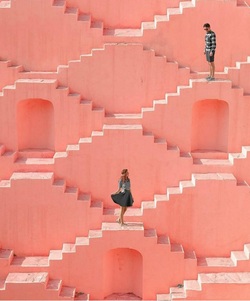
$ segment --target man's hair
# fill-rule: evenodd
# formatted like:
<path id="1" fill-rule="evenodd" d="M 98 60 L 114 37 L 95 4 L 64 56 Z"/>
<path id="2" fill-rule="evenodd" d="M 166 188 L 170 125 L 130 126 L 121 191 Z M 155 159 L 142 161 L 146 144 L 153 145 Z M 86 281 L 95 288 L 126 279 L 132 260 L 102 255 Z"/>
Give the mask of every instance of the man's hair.
<path id="1" fill-rule="evenodd" d="M 210 28 L 210 24 L 209 23 L 205 23 L 203 26 L 203 27 Z"/>

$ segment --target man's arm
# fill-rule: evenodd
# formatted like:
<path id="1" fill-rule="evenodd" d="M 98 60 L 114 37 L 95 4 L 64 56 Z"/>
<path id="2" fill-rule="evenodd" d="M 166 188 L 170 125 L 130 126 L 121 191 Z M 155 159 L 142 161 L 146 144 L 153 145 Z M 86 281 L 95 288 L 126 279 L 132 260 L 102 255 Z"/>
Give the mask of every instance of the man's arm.
<path id="1" fill-rule="evenodd" d="M 211 47 L 211 51 L 215 51 L 216 47 L 216 36 L 214 32 L 211 34 L 211 45 L 212 43 Z"/>

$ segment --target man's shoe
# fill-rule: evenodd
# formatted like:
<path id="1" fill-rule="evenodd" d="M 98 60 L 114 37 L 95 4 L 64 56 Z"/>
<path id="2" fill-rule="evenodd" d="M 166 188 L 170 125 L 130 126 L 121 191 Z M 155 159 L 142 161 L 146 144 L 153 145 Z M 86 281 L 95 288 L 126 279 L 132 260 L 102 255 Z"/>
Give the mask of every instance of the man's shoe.
<path id="1" fill-rule="evenodd" d="M 209 76 L 205 78 L 207 79 L 205 80 L 210 80 L 211 77 Z"/>
<path id="2" fill-rule="evenodd" d="M 209 81 L 214 81 L 216 79 L 213 77 L 208 78 L 210 79 L 206 79 Z"/>

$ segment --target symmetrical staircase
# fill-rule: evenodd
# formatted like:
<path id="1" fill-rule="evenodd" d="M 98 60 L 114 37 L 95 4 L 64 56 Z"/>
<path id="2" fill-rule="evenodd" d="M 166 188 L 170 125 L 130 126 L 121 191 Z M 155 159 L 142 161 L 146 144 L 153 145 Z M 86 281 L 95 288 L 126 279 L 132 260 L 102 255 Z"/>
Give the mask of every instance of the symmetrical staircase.
<path id="1" fill-rule="evenodd" d="M 249 112 L 250 89 L 249 82 L 250 63 L 249 56 L 249 1 L 190 0 L 183 1 L 132 0 L 84 0 L 13 0 L 0 2 L 0 256 L 0 300 L 132 300 L 250 300 L 249 220 L 250 210 L 249 199 L 250 135 Z M 122 168 L 129 168 L 134 202 L 125 215 L 125 226 L 116 222 L 121 210 L 110 198 L 110 194 L 117 190 L 117 182 Z M 206 82 L 207 66 L 203 55 L 204 39 L 202 26 L 208 17 L 218 37 L 215 81 Z"/>

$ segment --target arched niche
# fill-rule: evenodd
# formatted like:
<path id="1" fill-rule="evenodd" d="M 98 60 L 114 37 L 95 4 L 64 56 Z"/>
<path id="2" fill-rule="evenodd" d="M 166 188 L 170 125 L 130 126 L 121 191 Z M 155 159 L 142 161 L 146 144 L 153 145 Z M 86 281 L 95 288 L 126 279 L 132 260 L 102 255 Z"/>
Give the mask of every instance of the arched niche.
<path id="1" fill-rule="evenodd" d="M 119 248 L 110 250 L 105 254 L 104 261 L 104 273 L 103 277 L 104 281 L 104 294 L 108 300 L 112 296 L 119 296 L 124 295 L 133 296 L 133 299 L 140 299 L 142 295 L 142 276 L 143 266 L 142 268 L 143 260 L 142 255 L 137 251 L 133 249 L 125 248 Z"/>
<path id="2" fill-rule="evenodd" d="M 18 150 L 33 149 L 40 149 L 38 150 L 48 149 L 53 150 L 54 148 L 54 110 L 53 106 L 50 101 L 42 99 L 27 99 L 19 102 L 17 108 L 17 122 L 18 144 Z"/>
<path id="3" fill-rule="evenodd" d="M 192 151 L 206 151 L 227 152 L 228 148 L 228 138 L 229 116 L 229 107 L 227 102 L 221 100 L 213 99 L 204 100 L 198 101 L 194 104 L 192 111 L 192 132 L 191 145 Z"/>

